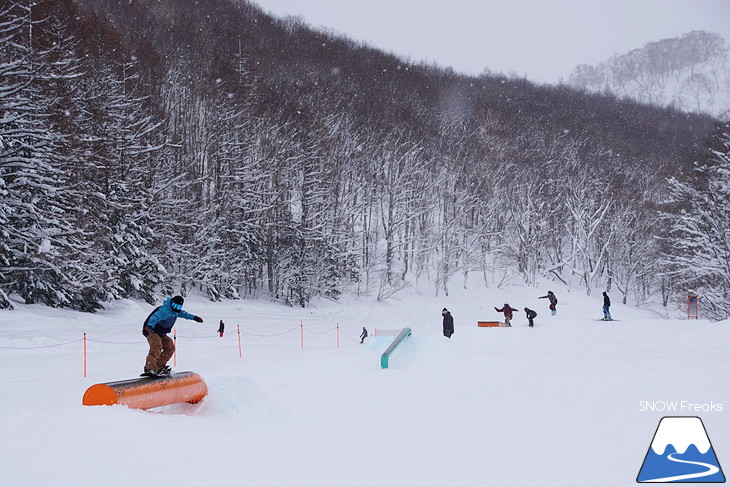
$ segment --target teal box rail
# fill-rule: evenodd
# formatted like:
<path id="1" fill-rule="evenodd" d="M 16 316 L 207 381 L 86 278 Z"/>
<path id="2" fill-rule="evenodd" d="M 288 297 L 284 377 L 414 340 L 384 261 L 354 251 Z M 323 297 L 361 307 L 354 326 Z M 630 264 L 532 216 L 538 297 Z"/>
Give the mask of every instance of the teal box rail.
<path id="1" fill-rule="evenodd" d="M 411 328 L 405 327 L 401 332 L 395 339 L 381 356 L 381 368 L 386 369 L 388 368 L 389 358 L 392 353 L 403 340 L 412 334 Z"/>

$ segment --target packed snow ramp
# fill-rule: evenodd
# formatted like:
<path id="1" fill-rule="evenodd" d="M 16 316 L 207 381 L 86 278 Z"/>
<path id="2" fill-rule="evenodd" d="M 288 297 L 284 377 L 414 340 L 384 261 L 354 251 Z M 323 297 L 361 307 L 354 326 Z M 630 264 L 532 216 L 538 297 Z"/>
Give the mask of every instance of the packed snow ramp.
<path id="1" fill-rule="evenodd" d="M 386 350 L 381 356 L 381 368 L 387 369 L 389 365 L 389 360 L 390 356 L 397 347 L 401 343 L 412 333 L 410 328 L 406 326 L 401 332 L 389 346 Z"/>
<path id="2" fill-rule="evenodd" d="M 201 377 L 196 373 L 187 371 L 176 373 L 168 376 L 149 378 L 142 378 L 97 384 L 88 388 L 83 397 L 83 406 L 123 404 L 131 408 L 142 409 L 148 409 L 182 402 L 195 403 L 200 402 L 207 394 L 207 386 Z"/>

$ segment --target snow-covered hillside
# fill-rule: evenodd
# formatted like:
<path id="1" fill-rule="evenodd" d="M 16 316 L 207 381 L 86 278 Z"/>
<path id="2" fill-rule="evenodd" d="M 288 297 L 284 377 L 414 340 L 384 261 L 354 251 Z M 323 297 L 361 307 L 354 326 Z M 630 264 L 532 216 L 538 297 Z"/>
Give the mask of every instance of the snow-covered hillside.
<path id="1" fill-rule="evenodd" d="M 583 65 L 576 68 L 568 80 L 569 85 L 598 93 L 610 92 L 620 97 L 631 98 L 643 103 L 659 106 L 669 106 L 688 112 L 707 113 L 723 119 L 730 119 L 730 66 L 726 41 L 717 34 L 700 31 L 693 31 L 679 38 L 664 39 L 623 54 L 616 54 L 606 61 L 595 66 Z"/>
<path id="2" fill-rule="evenodd" d="M 601 322 L 601 296 L 590 297 L 551 286 L 559 300 L 557 316 L 549 316 L 545 286 L 473 290 L 439 299 L 411 288 L 382 304 L 368 298 L 321 301 L 306 309 L 248 300 L 217 303 L 190 296 L 184 308 L 203 317 L 206 322 L 177 321 L 177 371 L 194 370 L 206 380 L 210 394 L 198 405 L 182 404 L 146 411 L 119 406 L 81 406 L 82 393 L 93 384 L 136 377 L 141 371 L 148 348 L 139 330 L 152 306 L 131 301 L 118 301 L 96 315 L 20 304 L 12 311 L 0 311 L 0 421 L 2 485 L 8 487 L 51 485 L 60 487 L 165 485 L 368 486 L 612 486 L 633 484 L 662 415 L 701 416 L 721 464 L 730 458 L 730 391 L 727 387 L 729 323 L 659 318 L 652 312 L 615 303 L 611 314 L 620 321 Z M 361 346 L 358 337 L 364 325 L 370 331 L 411 327 L 414 333 L 391 357 L 389 370 L 380 369 L 380 356 L 393 336 L 371 336 Z M 494 308 L 506 302 L 521 310 L 526 306 L 538 311 L 535 328 L 529 329 L 523 312 L 516 313 L 512 328 L 477 328 L 476 321 L 500 319 Z M 441 308 L 448 307 L 455 317 L 455 333 L 450 341 L 441 335 Z M 700 409 L 665 411 L 668 401 L 697 405 Z M 83 378 L 83 332 L 88 334 L 88 377 Z M 221 318 L 227 325 L 222 339 L 216 332 Z M 241 330 L 242 358 L 239 354 L 237 324 Z"/>

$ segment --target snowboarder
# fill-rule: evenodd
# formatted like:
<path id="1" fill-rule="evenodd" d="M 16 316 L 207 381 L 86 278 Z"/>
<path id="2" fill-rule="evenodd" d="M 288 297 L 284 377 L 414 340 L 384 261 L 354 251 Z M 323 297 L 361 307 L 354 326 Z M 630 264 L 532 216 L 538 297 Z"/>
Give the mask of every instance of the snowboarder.
<path id="1" fill-rule="evenodd" d="M 443 322 L 443 332 L 444 336 L 450 339 L 454 332 L 454 325 L 453 318 L 450 312 L 445 308 L 442 310 Z"/>
<path id="2" fill-rule="evenodd" d="M 611 304 L 610 299 L 606 292 L 603 292 L 603 310 L 604 316 L 603 320 L 606 321 L 611 321 L 612 319 L 610 312 L 610 308 Z"/>
<path id="3" fill-rule="evenodd" d="M 223 320 L 220 320 L 220 322 L 218 332 L 221 338 L 224 334 L 224 330 L 225 326 Z"/>
<path id="4" fill-rule="evenodd" d="M 534 324 L 534 318 L 538 315 L 535 311 L 525 307 L 524 310 L 526 312 L 526 316 L 529 322 L 529 327 L 533 328 Z"/>
<path id="5" fill-rule="evenodd" d="M 549 308 L 550 309 L 553 316 L 556 315 L 556 306 L 558 302 L 557 298 L 556 297 L 552 291 L 548 291 L 547 295 L 539 297 L 540 299 L 544 298 L 548 298 L 550 303 Z"/>
<path id="6" fill-rule="evenodd" d="M 364 343 L 364 339 L 368 337 L 368 333 L 365 327 L 363 327 L 363 330 L 360 336 L 361 340 L 360 344 Z"/>
<path id="7" fill-rule="evenodd" d="M 511 327 L 511 320 L 513 316 L 513 311 L 517 311 L 519 310 L 513 308 L 507 303 L 505 303 L 503 307 L 504 308 L 499 309 L 495 307 L 494 309 L 498 312 L 503 312 L 505 317 L 505 325 L 509 327 Z"/>
<path id="8" fill-rule="evenodd" d="M 168 298 L 148 316 L 143 325 L 142 333 L 147 339 L 149 346 L 149 351 L 147 356 L 143 375 L 152 376 L 170 373 L 171 369 L 166 364 L 173 354 L 175 349 L 174 341 L 166 335 L 172 331 L 177 318 L 187 319 L 202 323 L 203 319 L 198 316 L 190 314 L 182 309 L 184 298 L 179 295 L 172 298 Z"/>

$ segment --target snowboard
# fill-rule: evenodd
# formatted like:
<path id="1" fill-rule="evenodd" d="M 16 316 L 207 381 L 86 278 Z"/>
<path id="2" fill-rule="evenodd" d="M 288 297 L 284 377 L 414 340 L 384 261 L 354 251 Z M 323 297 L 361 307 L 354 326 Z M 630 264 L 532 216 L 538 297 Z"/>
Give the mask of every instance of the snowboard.
<path id="1" fill-rule="evenodd" d="M 170 371 L 170 372 L 163 373 L 143 372 L 140 376 L 140 377 L 153 379 L 160 378 L 168 378 L 172 376 L 174 372 Z"/>
<path id="2" fill-rule="evenodd" d="M 615 321 L 619 321 L 621 320 L 613 319 L 594 319 L 594 321 L 610 322 Z"/>

